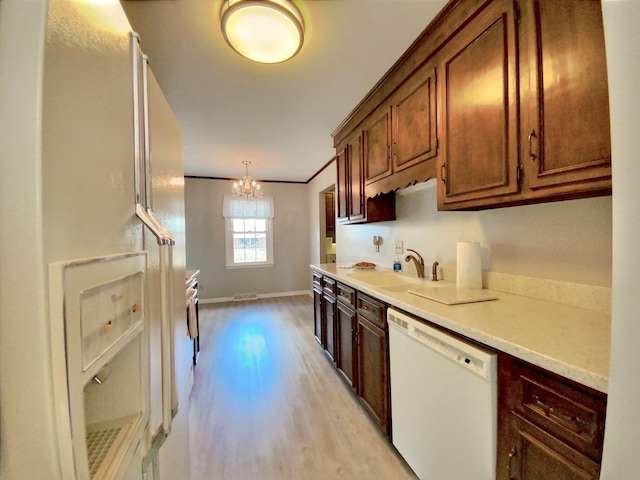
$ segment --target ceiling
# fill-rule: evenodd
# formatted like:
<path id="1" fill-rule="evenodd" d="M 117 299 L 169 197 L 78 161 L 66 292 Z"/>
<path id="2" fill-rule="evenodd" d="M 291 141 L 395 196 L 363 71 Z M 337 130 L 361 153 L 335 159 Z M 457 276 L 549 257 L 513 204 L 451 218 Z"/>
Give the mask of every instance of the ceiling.
<path id="1" fill-rule="evenodd" d="M 222 0 L 126 0 L 121 2 L 133 28 L 140 34 L 142 47 L 150 59 L 151 67 L 181 127 L 183 135 L 185 176 L 236 178 L 244 173 L 243 160 L 251 161 L 250 174 L 258 180 L 306 182 L 334 156 L 331 134 L 410 45 L 445 4 L 445 0 L 302 0 L 298 2 L 306 23 L 305 45 L 296 57 L 280 64 L 268 65 L 254 63 L 236 54 L 224 41 L 219 28 L 219 14 Z"/>

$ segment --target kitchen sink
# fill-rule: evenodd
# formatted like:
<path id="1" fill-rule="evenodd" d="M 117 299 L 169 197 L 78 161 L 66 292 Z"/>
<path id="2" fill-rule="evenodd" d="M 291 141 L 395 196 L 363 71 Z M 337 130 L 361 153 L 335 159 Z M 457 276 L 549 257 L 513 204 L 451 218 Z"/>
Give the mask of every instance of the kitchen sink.
<path id="1" fill-rule="evenodd" d="M 405 289 L 411 286 L 415 286 L 415 283 L 403 277 L 402 274 L 393 272 L 367 271 L 348 273 L 347 276 L 359 281 L 378 287 L 389 286 L 396 287 L 405 286 Z"/>
<path id="2" fill-rule="evenodd" d="M 419 291 L 425 288 L 433 288 L 447 285 L 442 282 L 433 282 L 428 279 L 420 279 L 416 277 L 409 277 L 399 273 L 388 271 L 360 271 L 346 274 L 355 280 L 368 284 L 378 289 L 393 292 L 402 293 L 410 290 Z"/>
<path id="3" fill-rule="evenodd" d="M 397 285 L 383 285 L 379 287 L 380 289 L 392 292 L 405 292 L 411 289 L 413 289 L 420 288 L 414 283 L 410 283 L 406 282 L 408 283 L 404 283 Z"/>

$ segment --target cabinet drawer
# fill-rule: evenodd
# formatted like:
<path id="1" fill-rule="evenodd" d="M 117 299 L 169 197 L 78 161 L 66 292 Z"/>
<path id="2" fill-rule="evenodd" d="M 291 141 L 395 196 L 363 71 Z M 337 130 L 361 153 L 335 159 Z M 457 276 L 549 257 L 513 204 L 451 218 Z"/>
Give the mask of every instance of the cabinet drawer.
<path id="1" fill-rule="evenodd" d="M 322 274 L 319 272 L 313 271 L 313 279 L 314 289 L 317 285 L 318 288 L 322 288 Z"/>
<path id="2" fill-rule="evenodd" d="M 337 299 L 343 304 L 351 307 L 355 309 L 356 307 L 355 301 L 356 299 L 355 289 L 341 283 L 337 283 Z"/>
<path id="3" fill-rule="evenodd" d="M 325 276 L 323 278 L 323 287 L 324 293 L 330 296 L 335 299 L 336 293 L 336 282 L 333 278 Z"/>
<path id="4" fill-rule="evenodd" d="M 519 384 L 517 404 L 512 406 L 520 415 L 594 459 L 600 460 L 604 431 L 606 402 L 598 393 L 574 384 L 567 380 L 566 382 L 516 361 L 514 365 Z"/>
<path id="5" fill-rule="evenodd" d="M 381 328 L 386 330 L 386 308 L 384 304 L 373 298 L 360 293 L 357 297 L 357 312 Z"/>

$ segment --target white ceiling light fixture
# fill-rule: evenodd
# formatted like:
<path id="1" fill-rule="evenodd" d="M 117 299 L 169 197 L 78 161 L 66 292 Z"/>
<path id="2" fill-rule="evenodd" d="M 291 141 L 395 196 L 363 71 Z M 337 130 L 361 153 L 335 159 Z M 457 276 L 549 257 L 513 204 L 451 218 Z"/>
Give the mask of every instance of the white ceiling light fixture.
<path id="1" fill-rule="evenodd" d="M 263 194 L 261 187 L 248 173 L 248 166 L 251 162 L 246 160 L 242 162 L 245 166 L 245 174 L 242 179 L 234 183 L 232 189 L 232 194 L 235 196 L 248 198 L 261 198 Z"/>
<path id="2" fill-rule="evenodd" d="M 304 39 L 304 20 L 300 12 L 291 0 L 224 0 L 221 12 L 221 30 L 226 41 L 237 53 L 253 61 L 270 64 L 284 62 L 297 54 L 302 47 Z"/>

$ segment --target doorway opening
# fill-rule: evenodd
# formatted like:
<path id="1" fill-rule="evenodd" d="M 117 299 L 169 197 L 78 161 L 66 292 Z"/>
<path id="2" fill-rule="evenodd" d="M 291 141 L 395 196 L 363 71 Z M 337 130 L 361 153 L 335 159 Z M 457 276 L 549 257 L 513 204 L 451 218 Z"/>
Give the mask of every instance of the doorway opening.
<path id="1" fill-rule="evenodd" d="M 319 228 L 320 240 L 319 244 L 320 250 L 320 263 L 336 263 L 336 237 L 335 204 L 335 185 L 332 186 L 320 192 L 319 205 L 320 210 L 319 215 Z"/>

